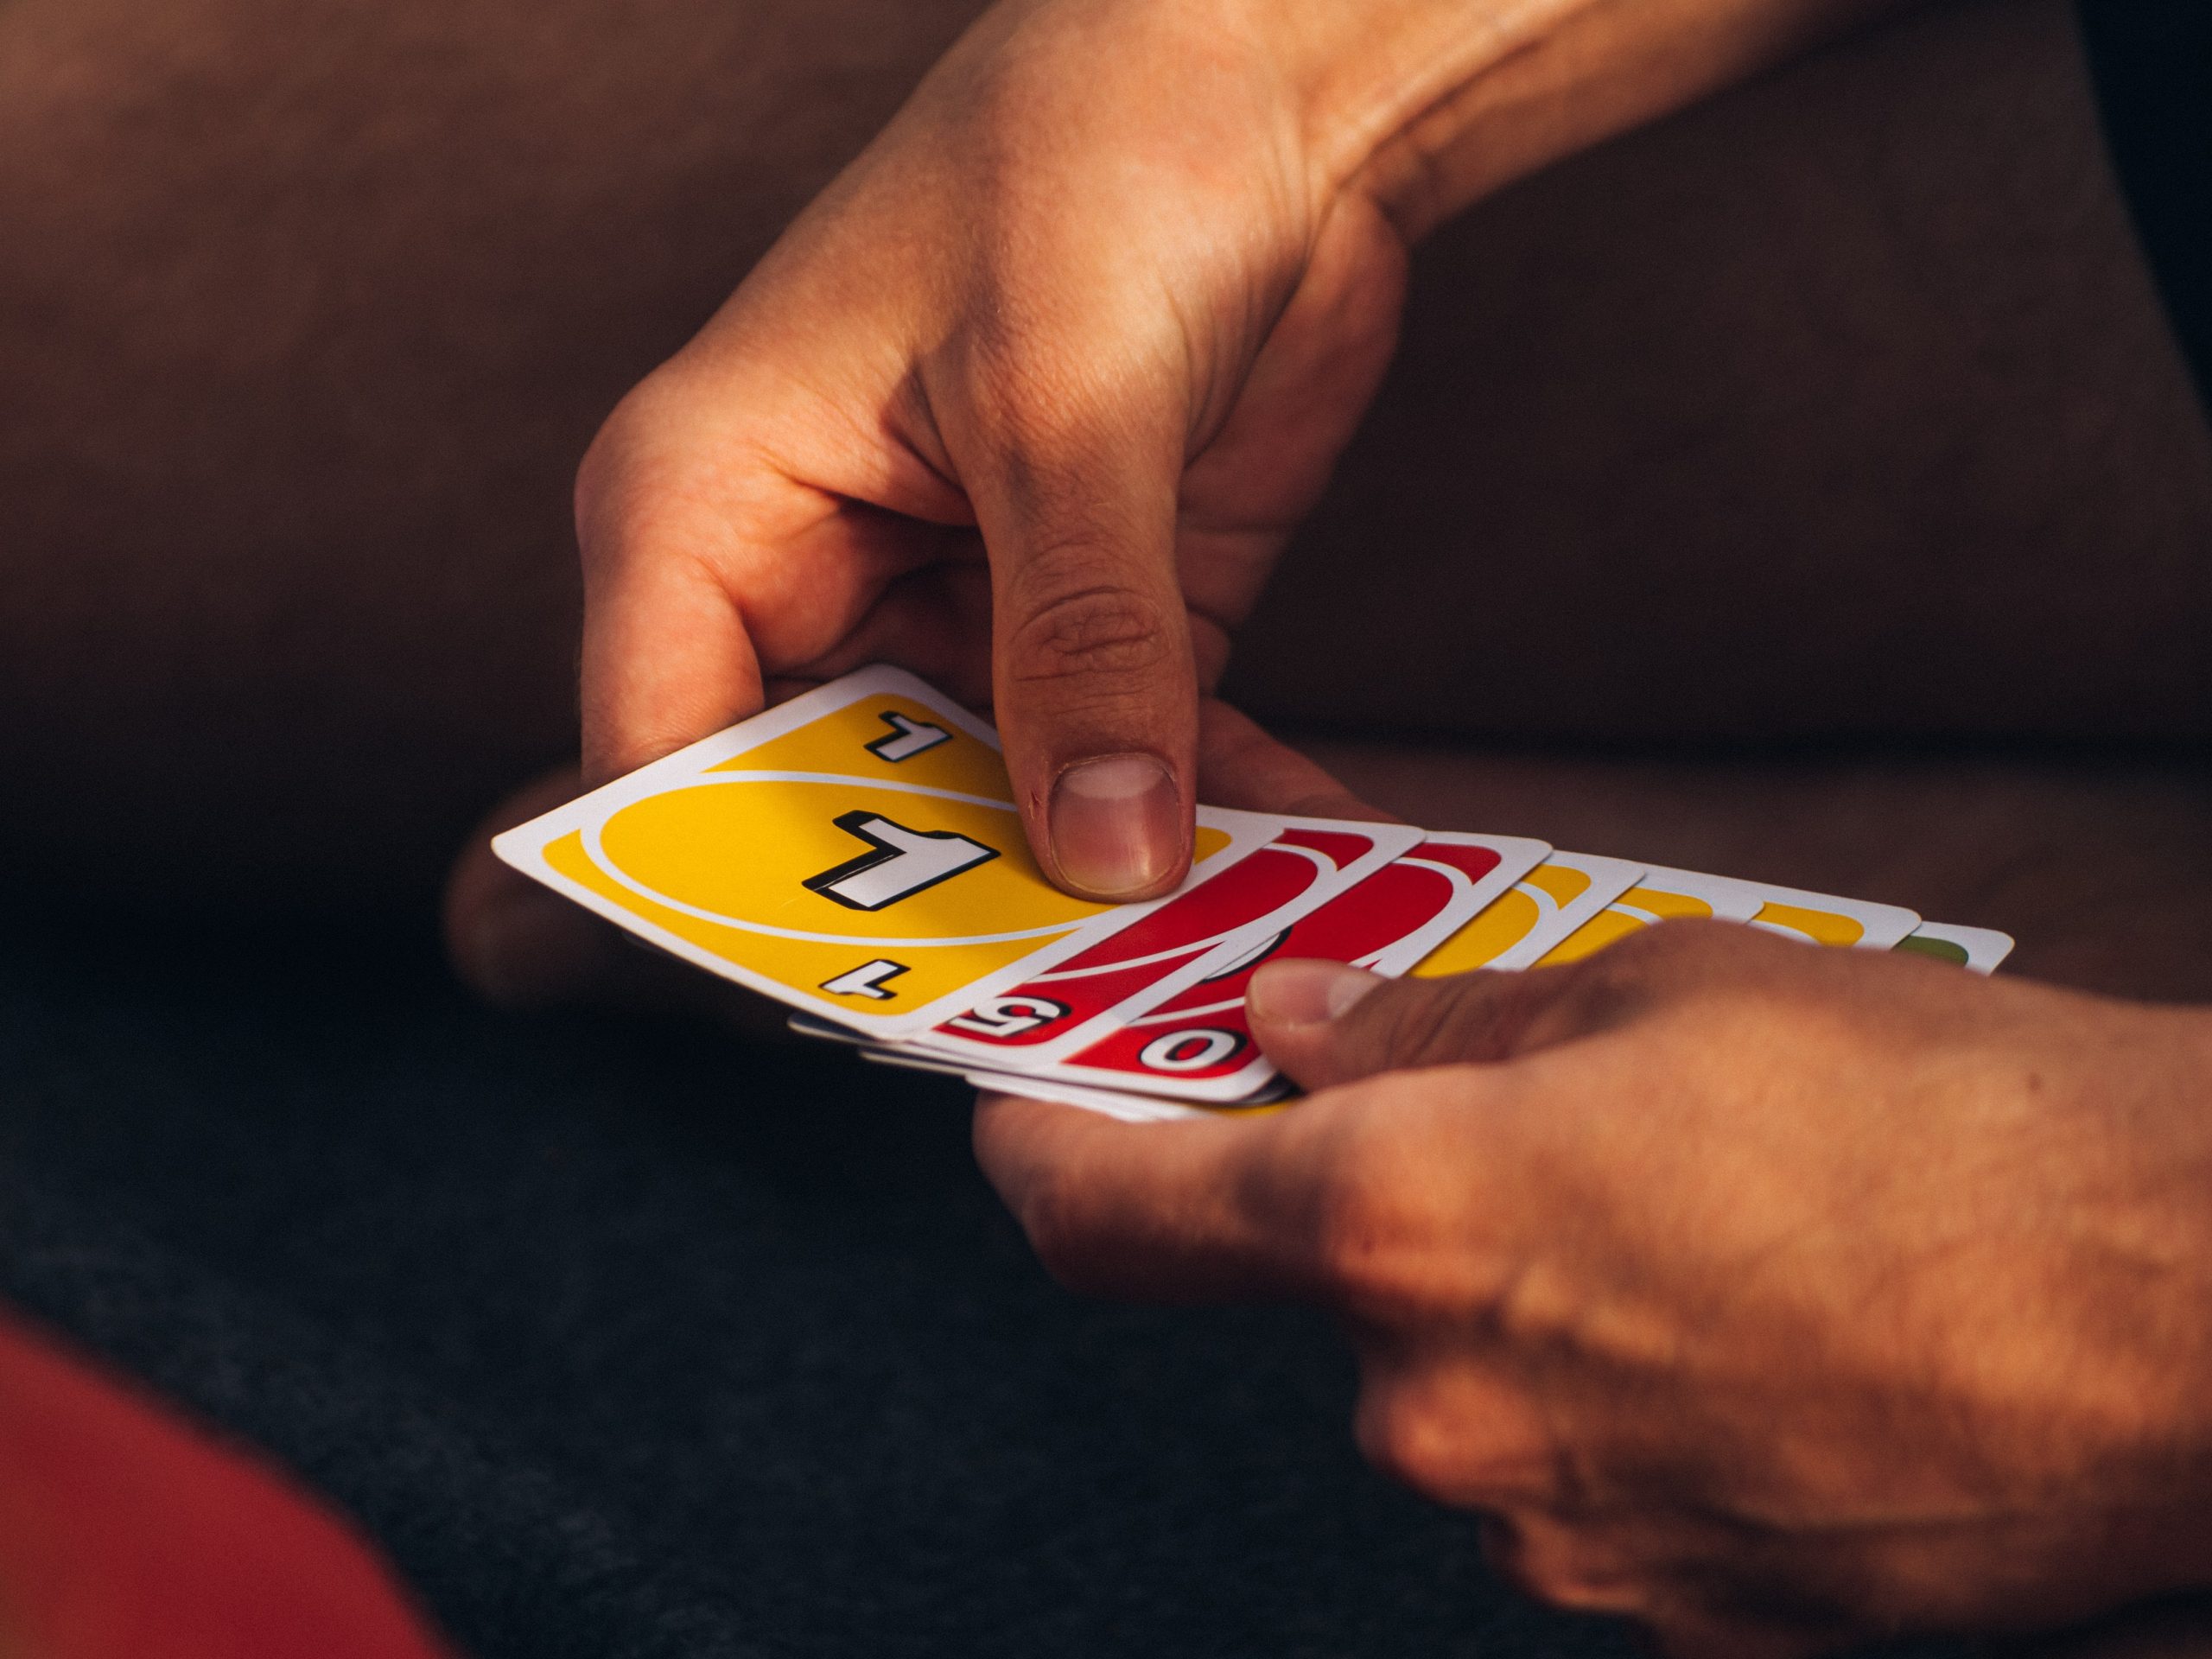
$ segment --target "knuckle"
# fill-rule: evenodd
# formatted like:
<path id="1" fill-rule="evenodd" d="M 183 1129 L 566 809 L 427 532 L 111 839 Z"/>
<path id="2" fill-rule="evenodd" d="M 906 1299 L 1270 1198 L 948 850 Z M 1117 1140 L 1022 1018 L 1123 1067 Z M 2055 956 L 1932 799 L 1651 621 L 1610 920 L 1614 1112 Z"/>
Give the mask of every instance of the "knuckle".
<path id="1" fill-rule="evenodd" d="M 1668 948 L 1662 944 L 1656 952 L 1652 941 L 1669 924 L 1636 933 L 1579 962 L 1532 971 L 1528 976 L 1543 994 L 1541 1007 L 1531 1007 L 1520 1034 L 1522 1048 L 1539 1049 L 1572 1036 L 1599 1033 L 1623 1023 L 1647 1004 L 1655 988 L 1666 984 Z"/>
<path id="2" fill-rule="evenodd" d="M 1172 660 L 1180 633 L 1166 604 L 1125 585 L 1096 579 L 1096 566 L 1102 562 L 1096 543 L 1071 543 L 1030 557 L 1025 584 L 1036 592 L 1016 598 L 1007 652 L 1008 673 L 1016 683 L 1069 687 L 1125 682 L 1147 676 Z"/>
<path id="3" fill-rule="evenodd" d="M 1709 918 L 1672 918 L 1642 930 L 1590 961 L 1594 963 L 1613 958 L 1650 982 L 1675 984 L 1739 976 L 1744 970 L 1743 954 L 1779 942 L 1744 923 Z"/>
<path id="4" fill-rule="evenodd" d="M 1369 1245 L 1380 1222 L 1387 1191 L 1353 1166 L 1356 1154 L 1347 1147 L 1321 1176 L 1314 1201 L 1313 1232 L 1319 1256 L 1332 1274 L 1357 1258 Z"/>
<path id="5" fill-rule="evenodd" d="M 1465 1275 L 1440 1247 L 1443 1231 L 1425 1184 L 1391 1178 L 1388 1172 L 1365 1160 L 1352 1160 L 1329 1179 L 1319 1193 L 1313 1230 L 1317 1261 L 1323 1288 L 1332 1304 L 1353 1319 L 1380 1326 L 1466 1313 L 1470 1297 L 1461 1281 Z"/>
<path id="6" fill-rule="evenodd" d="M 1075 314 L 1061 279 L 1035 267 L 1033 251 L 1016 246 L 995 251 L 990 275 L 938 357 L 932 377 L 957 448 L 987 464 L 1017 500 L 1033 505 L 1090 493 L 1112 470 L 1100 467 L 1099 456 L 1122 452 L 1161 424 L 1159 410 L 1172 405 L 1138 342 L 1144 332 L 1145 315 L 1098 311 L 1095 296 Z M 1120 345 L 1108 358 L 1096 350 L 1100 337 L 1116 337 Z"/>
<path id="7" fill-rule="evenodd" d="M 573 486 L 573 514 L 580 552 L 588 572 L 607 565 L 620 538 L 607 533 L 618 512 L 617 503 L 623 494 L 627 457 L 627 436 L 616 429 L 620 411 L 599 430 L 579 463 Z"/>
<path id="8" fill-rule="evenodd" d="M 1481 1039 L 1491 1021 L 1485 1006 L 1517 995 L 1516 987 L 1479 983 L 1476 975 L 1468 975 L 1463 982 L 1403 981 L 1381 988 L 1381 995 L 1368 1000 L 1378 1005 L 1374 1014 L 1380 1028 L 1374 1035 L 1393 1069 L 1414 1069 L 1483 1058 L 1487 1046 Z"/>
<path id="9" fill-rule="evenodd" d="M 1463 1167 L 1461 1072 L 1441 1070 L 1333 1090 L 1315 1099 L 1309 1121 L 1314 1134 L 1296 1154 L 1305 1169 L 1317 1173 L 1305 1181 L 1301 1217 L 1317 1296 L 1347 1318 L 1377 1329 L 1469 1328 L 1486 1316 L 1507 1276 L 1508 1267 L 1475 1225 L 1481 1200 L 1473 1186 L 1441 1173 Z"/>
<path id="10" fill-rule="evenodd" d="M 1383 1036 L 1393 1068 L 1402 1068 L 1508 1060 L 1532 1046 L 1531 1037 L 1555 1001 L 1554 985 L 1541 972 L 1509 973 L 1478 971 L 1438 982 L 1399 982 L 1407 990 L 1380 1008 L 1389 1027 Z"/>
<path id="11" fill-rule="evenodd" d="M 1549 1267 L 1525 1262 L 1501 1276 L 1486 1300 L 1484 1325 L 1516 1351 L 1535 1354 L 1556 1353 L 1572 1349 L 1586 1336 L 1586 1305 L 1570 1276 Z"/>
<path id="12" fill-rule="evenodd" d="M 1487 1510 L 1557 1512 L 1586 1506 L 1569 1472 L 1569 1460 L 1549 1426 L 1544 1402 L 1529 1386 L 1483 1359 L 1470 1359 L 1459 1338 L 1416 1336 L 1370 1351 L 1355 1416 L 1356 1438 L 1363 1454 L 1382 1471 L 1436 1500 Z"/>
<path id="13" fill-rule="evenodd" d="M 1646 1598 L 1624 1580 L 1617 1566 L 1574 1526 L 1547 1518 L 1496 1519 L 1483 1529 L 1482 1547 L 1485 1560 L 1497 1574 L 1526 1596 L 1564 1610 L 1622 1614 L 1635 1612 L 1645 1605 Z"/>
<path id="14" fill-rule="evenodd" d="M 1574 976 L 1564 999 L 1580 1030 L 1605 1030 L 1664 1007 L 1694 1015 L 1709 1028 L 1713 1021 L 1759 1023 L 1803 995 L 1803 988 L 1792 976 L 1776 972 L 1780 959 L 1803 957 L 1824 966 L 1825 953 L 1768 936 L 1740 922 L 1674 918 L 1642 931 L 1562 971 Z"/>
<path id="15" fill-rule="evenodd" d="M 698 491 L 697 467 L 682 437 L 683 424 L 666 410 L 667 397 L 647 382 L 632 391 L 607 418 L 578 464 L 572 491 L 573 518 L 587 576 L 620 569 L 636 551 L 664 541 L 658 527 L 663 516 L 681 520 Z"/>
<path id="16" fill-rule="evenodd" d="M 632 472 L 665 444 L 665 435 L 681 424 L 671 406 L 671 395 L 664 384 L 665 369 L 635 385 L 605 417 L 579 463 L 574 487 L 580 511 L 619 491 Z"/>
<path id="17" fill-rule="evenodd" d="M 996 436 L 995 448 L 1014 488 L 1026 499 L 1049 499 L 1084 475 L 1083 457 L 1096 454 L 1104 439 L 1105 410 L 1096 407 L 1096 389 L 1087 385 L 1068 355 L 1046 350 L 1038 343 L 1035 329 L 1020 327 L 1001 306 L 992 310 L 998 324 L 981 335 L 969 368 L 968 396 L 981 425 Z"/>
<path id="18" fill-rule="evenodd" d="M 1703 960 L 1716 948 L 1743 938 L 1742 925 L 1689 918 L 1665 918 L 1623 940 L 1612 953 L 1649 969 Z"/>
<path id="19" fill-rule="evenodd" d="M 1362 1395 L 1355 1419 L 1355 1440 L 1363 1456 L 1381 1473 L 1435 1502 L 1452 1503 L 1464 1496 L 1459 1462 L 1450 1428 L 1434 1410 L 1418 1402 L 1402 1389 L 1372 1389 Z"/>
<path id="20" fill-rule="evenodd" d="M 634 558 L 681 553 L 694 557 L 721 543 L 729 527 L 781 498 L 788 480 L 765 435 L 772 424 L 752 415 L 733 419 L 730 410 L 745 407 L 741 397 L 727 385 L 703 385 L 695 375 L 671 362 L 639 384 L 608 415 L 579 461 L 571 492 L 575 524 L 587 576 L 622 569 Z"/>
<path id="21" fill-rule="evenodd" d="M 1378 1470 L 1432 1500 L 1466 1507 L 1525 1509 L 1554 1504 L 1560 1497 L 1554 1451 L 1540 1434 L 1532 1436 L 1520 1420 L 1529 1415 L 1527 1406 L 1497 1389 L 1426 1368 L 1400 1373 L 1393 1379 L 1363 1390 L 1355 1421 L 1356 1439 L 1363 1456 Z"/>

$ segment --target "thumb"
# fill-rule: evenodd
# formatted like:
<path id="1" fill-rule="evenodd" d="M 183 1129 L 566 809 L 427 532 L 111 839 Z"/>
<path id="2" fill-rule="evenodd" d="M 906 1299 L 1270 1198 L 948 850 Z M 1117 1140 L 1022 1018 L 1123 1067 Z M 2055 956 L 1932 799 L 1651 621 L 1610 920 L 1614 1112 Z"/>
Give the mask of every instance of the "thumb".
<path id="1" fill-rule="evenodd" d="M 1011 423 L 1022 442 L 969 472 L 969 489 L 990 560 L 993 591 L 995 709 L 1018 801 L 1042 868 L 1060 886 L 1086 896 L 1123 901 L 1171 891 L 1190 863 L 1198 698 L 1190 632 L 1176 567 L 1176 512 L 1183 452 L 1176 435 L 1078 434 L 1080 422 L 1042 432 L 1027 422 Z"/>
<path id="2" fill-rule="evenodd" d="M 1539 1017 L 1559 1002 L 1558 990 L 1573 970 L 1558 969 L 1518 973 L 1478 971 L 1430 979 L 1388 980 L 1359 969 L 1322 960 L 1287 959 L 1263 964 L 1250 978 L 1246 1012 L 1251 1033 L 1268 1058 L 1307 1090 L 1319 1090 L 1389 1071 L 1507 1059 L 1540 1044 L 1534 1027 Z"/>

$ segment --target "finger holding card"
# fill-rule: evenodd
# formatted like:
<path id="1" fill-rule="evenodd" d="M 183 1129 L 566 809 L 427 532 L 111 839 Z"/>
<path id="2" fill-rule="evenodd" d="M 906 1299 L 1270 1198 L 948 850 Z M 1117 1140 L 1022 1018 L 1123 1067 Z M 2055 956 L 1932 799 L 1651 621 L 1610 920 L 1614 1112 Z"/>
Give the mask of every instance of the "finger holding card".
<path id="1" fill-rule="evenodd" d="M 916 1038 L 924 1046 L 975 1063 L 1029 1071 L 1062 1061 L 1102 1030 L 1217 971 L 1217 965 L 1261 950 L 1300 918 L 1368 882 L 1421 840 L 1421 832 L 1408 826 L 1285 819 L 1274 842 L 1220 874 L 1198 883 L 1119 933 L 1003 994 L 993 995 Z"/>
<path id="2" fill-rule="evenodd" d="M 1382 975 L 1400 975 L 1434 950 L 1535 868 L 1549 849 L 1542 842 L 1441 832 L 1425 838 L 1419 845 L 1313 912 L 1241 951 L 1222 953 L 1182 987 L 1099 1023 L 1042 1071 L 1063 1081 L 1173 1094 L 1192 1101 L 1241 1101 L 1268 1084 L 1274 1073 L 1252 1041 L 1243 1011 L 1246 984 L 1261 963 L 1274 958 L 1315 957 L 1355 964 Z"/>
<path id="3" fill-rule="evenodd" d="M 494 850 L 510 863 L 662 949 L 783 1001 L 887 1036 L 916 1030 L 1134 924 L 1157 906 L 1118 906 L 1074 898 L 1050 885 L 1032 859 L 991 729 L 909 675 L 880 666 L 853 674 L 657 762 L 495 839 Z M 1209 809 L 1197 828 L 1194 880 L 1233 864 L 1274 837 L 1274 819 Z"/>
<path id="4" fill-rule="evenodd" d="M 1376 817 L 1320 770 L 1218 703 L 1205 709 L 1203 760 L 1207 779 L 1243 801 L 1319 804 L 1357 817 L 1318 817 L 1201 807 L 1191 879 L 1165 899 L 1122 906 L 1075 897 L 1048 882 L 1032 856 L 992 728 L 907 673 L 877 666 L 849 674 L 495 837 L 501 859 L 649 944 L 798 1008 L 794 1030 L 861 1046 L 871 1061 L 1023 1089 L 1135 1122 L 1274 1109 L 1292 1092 L 1256 1046 L 1244 1002 L 1249 978 L 1262 963 L 1304 957 L 1417 979 L 1572 964 L 1675 919 L 1720 920 L 1802 944 L 1923 955 L 1986 974 L 2012 944 L 2002 933 L 1928 922 L 1903 907 L 1550 849 L 1526 837 L 1429 832 Z"/>
<path id="5" fill-rule="evenodd" d="M 1510 970 L 1530 967 L 1555 945 L 1568 938 L 1633 886 L 1644 867 L 1623 861 L 1554 849 L 1542 862 L 1410 969 L 1415 977 L 1435 977 L 1482 969 Z"/>

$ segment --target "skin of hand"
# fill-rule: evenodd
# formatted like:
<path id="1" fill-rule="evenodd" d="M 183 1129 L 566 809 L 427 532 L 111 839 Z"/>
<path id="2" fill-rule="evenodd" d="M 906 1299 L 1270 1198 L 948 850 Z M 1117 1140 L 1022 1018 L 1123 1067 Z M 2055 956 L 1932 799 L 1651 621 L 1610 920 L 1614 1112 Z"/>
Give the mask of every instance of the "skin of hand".
<path id="1" fill-rule="evenodd" d="M 1391 355 L 1411 243 L 1439 219 L 1502 181 L 1732 81 L 1883 7 L 1883 0 L 1661 0 L 1631 8 L 1581 0 L 1011 0 L 987 13 L 929 74 L 893 122 L 787 232 L 703 331 L 620 405 L 589 451 L 576 490 L 588 612 L 582 664 L 585 781 L 599 783 L 752 713 L 785 690 L 875 659 L 903 663 L 996 714 L 1026 826 L 1045 870 L 1072 891 L 1126 899 L 1171 888 L 1188 863 L 1198 706 L 1288 532 L 1319 493 Z"/>
<path id="2" fill-rule="evenodd" d="M 991 14 L 936 68 L 885 134 L 791 230 L 703 333 L 624 403 L 594 445 L 578 485 L 588 611 L 583 665 L 587 774 L 608 776 L 756 709 L 779 690 L 879 659 L 903 663 L 997 716 L 1027 826 L 1055 879 L 1084 893 L 1128 899 L 1172 887 L 1188 864 L 1198 687 L 1213 679 L 1287 531 L 1315 499 L 1391 354 L 1404 281 L 1406 244 L 1370 197 L 1331 196 L 1319 183 L 1293 90 L 1268 52 L 1200 31 L 1219 8 L 1088 3 L 1008 8 Z"/>
<path id="3" fill-rule="evenodd" d="M 1638 1619 L 1672 1652 L 1796 1655 L 1900 1631 L 2047 1630 L 2147 1596 L 2212 1583 L 2203 1507 L 2211 1491 L 2212 1117 L 2204 1106 L 2212 1034 L 2202 1012 L 2126 1004 L 1880 954 L 1809 948 L 1736 925 L 1669 923 L 1565 968 L 1391 984 L 1332 963 L 1274 963 L 1253 979 L 1250 1019 L 1268 1054 L 1313 1093 L 1275 1115 L 1130 1126 L 1059 1105 L 986 1096 L 975 1122 L 978 1156 L 1052 1271 L 1076 1288 L 1150 1300 L 1290 1296 L 1337 1313 L 1361 1363 L 1357 1438 L 1374 1463 L 1439 1501 L 1485 1514 L 1485 1550 L 1512 1580 L 1552 1603 Z M 1216 717 L 1209 785 L 1255 805 L 1278 793 L 1331 805 L 1328 781 Z"/>

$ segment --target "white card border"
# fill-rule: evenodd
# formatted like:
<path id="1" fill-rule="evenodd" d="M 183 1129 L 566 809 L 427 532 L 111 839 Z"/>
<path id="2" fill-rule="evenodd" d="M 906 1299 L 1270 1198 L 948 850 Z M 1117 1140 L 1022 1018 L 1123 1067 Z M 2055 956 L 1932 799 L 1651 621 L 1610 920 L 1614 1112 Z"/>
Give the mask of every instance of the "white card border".
<path id="1" fill-rule="evenodd" d="M 1228 834 L 1230 842 L 1199 866 L 1176 892 L 1144 903 L 1117 906 L 1081 922 L 1032 953 L 917 1008 L 880 1014 L 804 992 L 701 947 L 563 874 L 544 858 L 543 849 L 556 839 L 605 820 L 613 813 L 871 695 L 887 693 L 917 702 L 995 751 L 1001 747 L 991 728 L 915 676 L 881 664 L 855 671 L 684 747 L 492 838 L 493 852 L 511 867 L 675 957 L 791 1007 L 824 1014 L 880 1038 L 897 1038 L 924 1028 L 1118 931 L 1272 840 L 1281 820 L 1268 815 L 1200 807 L 1197 822 Z"/>
<path id="2" fill-rule="evenodd" d="M 1959 945 L 1967 952 L 1967 970 L 1986 976 L 1993 973 L 2013 950 L 2017 943 L 2012 936 L 1998 930 L 1961 925 L 1923 921 L 1906 938 L 1921 937 Z"/>
<path id="3" fill-rule="evenodd" d="M 1414 827 L 1383 821 L 1287 817 L 1275 820 L 1279 831 L 1301 830 L 1328 833 L 1364 832 L 1375 838 L 1369 850 L 1274 911 L 1239 927 L 1222 940 L 1050 1041 L 1028 1050 L 1009 1051 L 929 1030 L 907 1039 L 915 1047 L 981 1069 L 1015 1075 L 1046 1074 L 1072 1053 L 1207 976 L 1211 964 L 1251 950 L 1408 852 L 1429 837 Z M 985 992 L 968 999 L 970 1007 L 994 993 Z"/>
<path id="4" fill-rule="evenodd" d="M 1008 1077 L 1032 1077 L 1074 1087 L 1165 1096 L 1227 1106 L 1247 1099 L 1278 1075 L 1271 1062 L 1257 1054 L 1236 1072 L 1205 1080 L 1158 1077 L 1077 1065 L 1068 1058 L 1118 1030 L 1134 1025 L 1183 990 L 1209 976 L 1215 963 L 1229 963 L 1285 930 L 1271 925 L 1282 912 L 1255 928 L 1253 938 L 1215 948 L 1186 971 L 1164 976 L 1122 1005 L 1096 1017 L 1036 1053 L 1033 1065 L 1003 1065 L 991 1069 Z M 1548 844 L 1530 838 L 1498 836 L 1470 832 L 1422 832 L 1412 844 L 1305 909 L 1306 915 L 1348 893 L 1389 863 L 1418 856 L 1421 847 L 1431 842 L 1486 848 L 1499 854 L 1500 866 L 1474 882 L 1445 912 L 1388 946 L 1370 970 L 1397 978 L 1455 934 L 1552 852 Z"/>
<path id="5" fill-rule="evenodd" d="M 1788 930 L 1752 919 L 1765 904 L 1776 903 L 1843 915 L 1859 922 L 1865 932 L 1849 949 L 1889 950 L 1921 925 L 1917 913 L 1904 907 L 1742 879 L 1650 866 L 1639 885 L 1681 893 L 1713 905 L 1716 918 L 1741 922 L 1781 937 L 1801 938 Z"/>
<path id="6" fill-rule="evenodd" d="M 1530 893 L 1541 912 L 1546 904 L 1551 906 L 1549 915 L 1541 914 L 1528 933 L 1489 962 L 1463 971 L 1523 971 L 1534 964 L 1637 883 L 1646 867 L 1627 861 L 1554 848 L 1535 868 L 1554 862 L 1585 874 L 1589 885 L 1563 906 L 1538 888 Z M 1407 971 L 1413 973 L 1421 965 L 1417 963 Z M 1451 943 L 1448 938 L 1437 949 Z"/>

